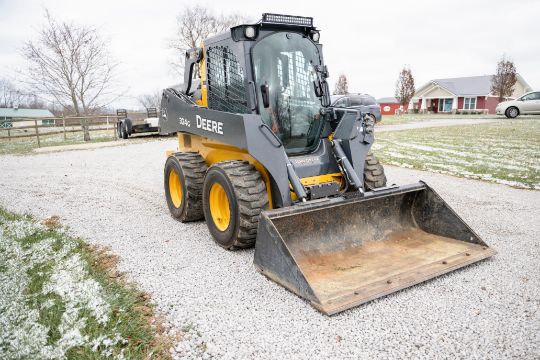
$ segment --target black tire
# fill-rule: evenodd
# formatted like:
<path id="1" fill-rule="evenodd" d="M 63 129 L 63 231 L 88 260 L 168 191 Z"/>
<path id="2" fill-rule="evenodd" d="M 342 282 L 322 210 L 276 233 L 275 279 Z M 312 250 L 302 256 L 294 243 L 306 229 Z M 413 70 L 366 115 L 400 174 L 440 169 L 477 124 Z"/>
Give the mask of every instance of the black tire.
<path id="1" fill-rule="evenodd" d="M 520 113 L 518 108 L 514 106 L 512 106 L 505 110 L 505 116 L 508 118 L 513 118 L 511 119 L 518 117 Z"/>
<path id="2" fill-rule="evenodd" d="M 370 113 L 366 115 L 368 116 L 372 119 L 373 123 L 374 124 L 378 122 L 375 115 Z"/>
<path id="3" fill-rule="evenodd" d="M 204 218 L 202 207 L 202 191 L 204 176 L 207 170 L 207 166 L 203 158 L 197 153 L 180 152 L 168 157 L 164 170 L 164 180 L 165 194 L 168 207 L 172 217 L 181 222 L 186 222 L 200 220 Z M 171 171 L 174 171 L 178 177 L 180 188 L 181 186 L 180 202 L 173 200 L 170 181 L 175 179 L 171 177 Z"/>
<path id="4" fill-rule="evenodd" d="M 385 175 L 383 166 L 382 166 L 377 158 L 370 152 L 365 159 L 364 176 L 364 183 L 366 190 L 371 190 L 382 187 L 386 186 L 387 180 Z"/>
<path id="5" fill-rule="evenodd" d="M 124 121 L 125 127 L 126 132 L 128 136 L 131 136 L 133 132 L 133 130 L 132 121 L 128 118 L 127 117 Z"/>
<path id="6" fill-rule="evenodd" d="M 121 138 L 124 139 L 128 139 L 128 134 L 126 130 L 125 124 L 126 123 L 122 122 L 121 127 Z"/>
<path id="7" fill-rule="evenodd" d="M 268 208 L 268 197 L 266 191 L 266 186 L 259 172 L 250 164 L 246 161 L 224 161 L 213 165 L 209 168 L 204 179 L 203 192 L 203 210 L 208 227 L 216 243 L 225 249 L 232 250 L 254 246 L 257 233 L 258 222 L 261 211 Z M 229 203 L 230 219 L 226 229 L 220 230 L 214 222 L 210 206 L 210 191 L 216 182 L 222 187 L 226 194 Z"/>

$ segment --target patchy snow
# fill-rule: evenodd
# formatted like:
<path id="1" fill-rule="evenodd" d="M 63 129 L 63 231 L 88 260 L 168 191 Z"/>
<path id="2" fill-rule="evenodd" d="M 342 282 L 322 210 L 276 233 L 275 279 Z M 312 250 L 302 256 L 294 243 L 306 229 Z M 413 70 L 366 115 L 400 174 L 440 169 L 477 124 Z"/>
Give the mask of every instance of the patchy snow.
<path id="1" fill-rule="evenodd" d="M 16 239 L 22 239 L 29 236 L 34 234 L 39 231 L 45 230 L 45 227 L 39 223 L 20 219 L 22 220 L 18 220 L 7 222 L 4 226 L 4 230 L 8 236 L 12 237 Z"/>
<path id="2" fill-rule="evenodd" d="M 88 277 L 88 273 L 85 268 L 79 254 L 75 254 L 65 259 L 61 259 L 55 267 L 49 281 L 44 287 L 43 291 L 45 294 L 52 293 L 56 293 L 64 300 L 66 308 L 61 326 L 72 327 L 68 324 L 73 324 L 79 317 L 79 312 L 84 309 L 89 309 L 96 319 L 98 323 L 105 324 L 109 319 L 110 307 L 104 299 L 102 292 L 101 285 L 91 278 Z"/>
<path id="3" fill-rule="evenodd" d="M 392 131 L 379 136 L 373 148 L 375 153 L 379 155 L 383 163 L 404 166 L 400 163 L 412 164 L 415 168 L 476 179 L 481 179 L 517 187 L 533 189 L 540 189 L 540 165 L 538 136 L 540 135 L 540 120 L 531 118 L 515 121 L 496 121 L 489 123 L 458 127 L 446 127 L 418 129 L 407 131 Z"/>
<path id="4" fill-rule="evenodd" d="M 14 221 L 5 221 L 0 228 L 0 255 L 5 261 L 0 277 L 0 340 L 1 358 L 31 358 L 62 359 L 70 348 L 78 346 L 90 346 L 94 351 L 101 350 L 100 355 L 107 357 L 112 355 L 112 345 L 128 342 L 117 333 L 105 335 L 91 340 L 87 335 L 83 335 L 88 319 L 82 316 L 83 311 L 92 314 L 98 323 L 104 324 L 109 321 L 111 309 L 105 298 L 101 285 L 91 278 L 79 254 L 72 252 L 75 244 L 71 242 L 62 242 L 59 250 L 55 250 L 52 246 L 60 240 L 49 238 L 23 245 L 20 241 L 45 229 L 43 226 L 35 222 L 23 219 Z M 65 309 L 58 327 L 60 338 L 52 344 L 48 344 L 49 327 L 39 321 L 39 310 L 55 307 L 55 300 L 50 298 L 33 309 L 26 290 L 30 284 L 29 271 L 46 264 L 54 264 L 49 273 L 38 273 L 46 278 L 40 295 L 58 294 Z M 122 352 L 118 358 L 124 358 Z"/>

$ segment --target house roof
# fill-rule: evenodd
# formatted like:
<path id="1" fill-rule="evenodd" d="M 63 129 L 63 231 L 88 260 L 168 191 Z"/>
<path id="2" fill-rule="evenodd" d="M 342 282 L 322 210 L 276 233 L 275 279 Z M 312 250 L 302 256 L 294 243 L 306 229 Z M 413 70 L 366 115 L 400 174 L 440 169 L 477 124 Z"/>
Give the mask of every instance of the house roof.
<path id="1" fill-rule="evenodd" d="M 383 97 L 385 98 L 381 98 L 377 99 L 377 102 L 380 103 L 399 103 L 399 101 L 394 97 Z"/>
<path id="2" fill-rule="evenodd" d="M 436 79 L 432 80 L 428 83 L 419 89 L 424 89 L 431 84 L 440 86 L 442 88 L 450 92 L 456 96 L 479 95 L 489 95 L 491 91 L 491 82 L 494 75 L 481 75 L 483 76 L 460 77 L 456 78 Z M 531 91 L 532 89 L 518 73 L 517 76 L 517 81 L 521 82 L 527 91 Z"/>
<path id="3" fill-rule="evenodd" d="M 458 96 L 465 95 L 486 95 L 490 93 L 491 85 L 491 80 L 494 75 L 484 75 L 482 76 L 478 76 L 442 79 L 436 79 L 432 80 L 432 82 L 444 88 L 454 94 Z"/>
<path id="4" fill-rule="evenodd" d="M 22 118 L 31 117 L 40 118 L 55 117 L 49 110 L 43 109 L 26 109 L 4 108 L 0 108 L 0 118 L 6 117 L 13 118 L 21 117 Z"/>

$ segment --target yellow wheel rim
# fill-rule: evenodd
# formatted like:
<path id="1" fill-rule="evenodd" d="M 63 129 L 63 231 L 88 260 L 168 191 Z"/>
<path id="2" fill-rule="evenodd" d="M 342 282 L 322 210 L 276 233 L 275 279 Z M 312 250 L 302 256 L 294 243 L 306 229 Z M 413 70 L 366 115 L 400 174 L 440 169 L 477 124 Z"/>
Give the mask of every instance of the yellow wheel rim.
<path id="1" fill-rule="evenodd" d="M 228 227 L 230 222 L 231 212 L 230 214 L 229 201 L 227 195 L 224 188 L 218 183 L 214 183 L 210 189 L 209 198 L 209 206 L 212 219 L 215 225 L 219 231 L 225 231 Z"/>
<path id="2" fill-rule="evenodd" d="M 169 191 L 172 202 L 175 207 L 178 208 L 181 206 L 182 200 L 182 193 L 183 193 L 179 175 L 172 168 L 169 174 Z"/>

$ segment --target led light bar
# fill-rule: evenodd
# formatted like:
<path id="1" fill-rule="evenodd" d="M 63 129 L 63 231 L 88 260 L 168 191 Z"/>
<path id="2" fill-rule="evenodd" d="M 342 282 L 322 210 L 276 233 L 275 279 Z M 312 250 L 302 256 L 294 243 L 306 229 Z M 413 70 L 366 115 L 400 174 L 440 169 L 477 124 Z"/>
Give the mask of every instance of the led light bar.
<path id="1" fill-rule="evenodd" d="M 287 15 L 264 13 L 263 15 L 262 22 L 265 23 L 286 24 L 291 25 L 295 25 L 313 27 L 313 17 L 307 17 Z"/>

